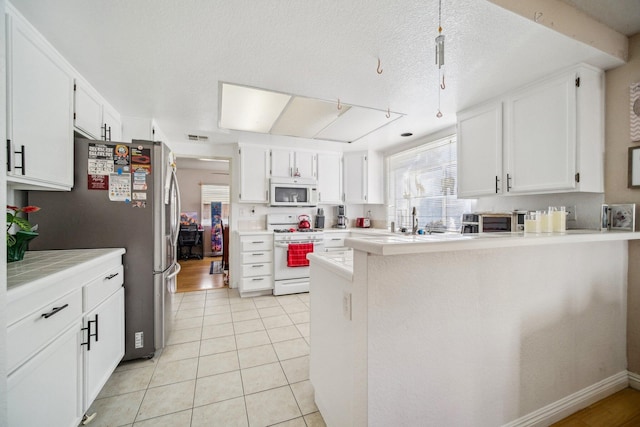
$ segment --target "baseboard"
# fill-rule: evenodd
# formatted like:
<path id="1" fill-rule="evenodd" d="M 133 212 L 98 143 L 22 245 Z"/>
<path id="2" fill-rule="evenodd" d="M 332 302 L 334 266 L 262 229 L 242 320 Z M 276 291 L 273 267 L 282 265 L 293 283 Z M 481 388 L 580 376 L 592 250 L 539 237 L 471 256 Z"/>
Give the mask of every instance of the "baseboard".
<path id="1" fill-rule="evenodd" d="M 538 427 L 547 426 L 564 418 L 612 394 L 629 386 L 632 381 L 636 381 L 636 385 L 640 390 L 640 375 L 630 373 L 626 370 L 621 372 L 548 405 L 509 423 L 502 427 Z M 632 380 L 631 375 L 636 378 Z"/>
<path id="2" fill-rule="evenodd" d="M 632 388 L 636 390 L 640 390 L 640 374 L 635 373 L 631 372 L 628 372 L 629 382 L 629 386 Z"/>

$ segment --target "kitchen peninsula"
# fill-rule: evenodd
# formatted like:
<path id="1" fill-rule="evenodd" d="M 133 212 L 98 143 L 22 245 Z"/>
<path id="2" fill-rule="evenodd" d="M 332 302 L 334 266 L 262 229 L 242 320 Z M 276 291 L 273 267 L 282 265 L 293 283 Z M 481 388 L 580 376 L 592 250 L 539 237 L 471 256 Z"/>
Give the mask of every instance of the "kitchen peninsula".
<path id="1" fill-rule="evenodd" d="M 314 387 L 316 403 L 328 425 L 378 426 L 397 425 L 456 425 L 495 426 L 546 425 L 627 386 L 626 323 L 628 240 L 640 239 L 640 233 L 575 231 L 562 235 L 525 236 L 518 234 L 416 236 L 384 235 L 346 239 L 345 243 L 354 249 L 352 259 L 334 254 L 311 254 L 311 349 L 310 378 Z"/>

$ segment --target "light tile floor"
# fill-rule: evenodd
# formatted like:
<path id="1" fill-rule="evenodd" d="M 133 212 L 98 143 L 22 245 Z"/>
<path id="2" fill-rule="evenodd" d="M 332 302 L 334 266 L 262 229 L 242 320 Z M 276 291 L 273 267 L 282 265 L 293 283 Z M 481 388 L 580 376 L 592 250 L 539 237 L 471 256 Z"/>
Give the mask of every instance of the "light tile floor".
<path id="1" fill-rule="evenodd" d="M 122 363 L 108 381 L 88 412 L 98 414 L 89 426 L 152 426 L 156 427 L 243 426 L 254 427 L 278 425 L 291 427 L 326 426 L 314 402 L 313 388 L 309 380 L 309 294 L 240 298 L 236 290 L 225 289 L 176 294 L 174 300 L 175 318 L 167 346 L 151 360 L 141 360 Z"/>

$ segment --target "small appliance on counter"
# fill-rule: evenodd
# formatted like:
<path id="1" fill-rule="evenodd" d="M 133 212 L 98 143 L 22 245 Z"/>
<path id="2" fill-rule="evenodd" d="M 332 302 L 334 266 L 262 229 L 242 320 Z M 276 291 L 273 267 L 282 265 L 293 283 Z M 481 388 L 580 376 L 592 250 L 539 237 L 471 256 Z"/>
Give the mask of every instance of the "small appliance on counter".
<path id="1" fill-rule="evenodd" d="M 337 208 L 337 223 L 335 226 L 335 228 L 345 229 L 347 226 L 347 220 L 345 206 L 343 205 L 338 205 Z"/>
<path id="2" fill-rule="evenodd" d="M 366 217 L 360 217 L 356 218 L 356 227 L 363 228 L 370 228 L 371 225 L 370 218 Z"/>
<path id="3" fill-rule="evenodd" d="M 521 230 L 520 225 L 524 225 L 524 211 L 514 211 L 501 213 L 495 212 L 488 212 L 466 213 L 462 215 L 462 225 L 461 232 L 464 234 L 486 233 L 491 232 L 513 232 Z"/>
<path id="4" fill-rule="evenodd" d="M 310 218 L 308 215 L 299 215 L 298 218 L 299 223 L 298 224 L 298 229 L 301 230 L 310 229 L 311 227 L 310 220 L 309 222 Z"/>
<path id="5" fill-rule="evenodd" d="M 371 228 L 370 211 L 368 211 L 366 217 L 360 217 L 356 218 L 356 227 L 361 228 Z"/>
<path id="6" fill-rule="evenodd" d="M 317 213 L 315 219 L 315 227 L 313 228 L 319 229 L 323 229 L 324 227 L 324 220 L 325 222 L 324 212 L 323 208 L 318 208 Z"/>

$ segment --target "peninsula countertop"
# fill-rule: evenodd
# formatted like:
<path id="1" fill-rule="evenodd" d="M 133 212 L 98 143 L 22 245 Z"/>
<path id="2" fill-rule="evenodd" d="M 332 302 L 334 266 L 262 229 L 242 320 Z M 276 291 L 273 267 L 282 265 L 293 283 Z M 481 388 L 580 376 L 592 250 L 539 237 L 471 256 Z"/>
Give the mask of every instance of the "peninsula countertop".
<path id="1" fill-rule="evenodd" d="M 104 249 L 86 249 L 27 251 L 24 260 L 7 264 L 7 291 L 8 303 L 21 297 L 25 294 L 36 291 L 43 282 L 53 279 L 57 276 L 66 277 L 82 272 L 87 268 L 98 265 L 106 259 L 116 254 L 125 254 L 125 248 L 106 248 Z"/>
<path id="2" fill-rule="evenodd" d="M 513 247 L 536 246 L 554 244 L 630 240 L 640 239 L 640 232 L 605 231 L 593 230 L 568 230 L 564 234 L 557 233 L 525 234 L 519 233 L 445 234 L 410 235 L 396 234 L 384 234 L 368 236 L 349 237 L 345 239 L 345 246 L 376 255 L 399 255 L 438 252 L 501 248 Z"/>

